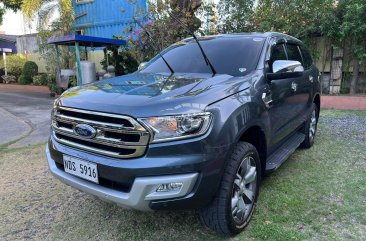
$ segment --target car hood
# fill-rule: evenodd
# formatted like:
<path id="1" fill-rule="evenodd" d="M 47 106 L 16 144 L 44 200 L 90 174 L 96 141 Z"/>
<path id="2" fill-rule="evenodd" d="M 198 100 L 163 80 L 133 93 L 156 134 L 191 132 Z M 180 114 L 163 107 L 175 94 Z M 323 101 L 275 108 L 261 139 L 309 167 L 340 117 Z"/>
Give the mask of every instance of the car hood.
<path id="1" fill-rule="evenodd" d="M 204 111 L 206 107 L 210 104 L 242 90 L 249 88 L 253 75 L 248 75 L 245 77 L 235 77 L 228 75 L 218 75 L 214 76 L 207 74 L 175 74 L 171 76 L 160 74 L 135 73 L 72 88 L 62 94 L 60 101 L 60 105 L 68 107 L 96 111 L 127 115 L 135 117 L 143 117 L 191 113 Z"/>

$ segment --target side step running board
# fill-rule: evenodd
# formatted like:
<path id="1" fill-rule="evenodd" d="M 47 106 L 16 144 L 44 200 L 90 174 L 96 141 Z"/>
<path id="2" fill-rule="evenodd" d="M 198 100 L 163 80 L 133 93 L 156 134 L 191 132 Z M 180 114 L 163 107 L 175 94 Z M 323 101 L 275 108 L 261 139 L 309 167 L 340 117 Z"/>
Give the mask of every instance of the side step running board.
<path id="1" fill-rule="evenodd" d="M 272 154 L 267 158 L 266 169 L 266 173 L 269 173 L 274 171 L 280 167 L 284 162 L 300 145 L 304 140 L 305 139 L 305 135 L 301 133 L 298 132 L 293 135 L 287 140 Z"/>

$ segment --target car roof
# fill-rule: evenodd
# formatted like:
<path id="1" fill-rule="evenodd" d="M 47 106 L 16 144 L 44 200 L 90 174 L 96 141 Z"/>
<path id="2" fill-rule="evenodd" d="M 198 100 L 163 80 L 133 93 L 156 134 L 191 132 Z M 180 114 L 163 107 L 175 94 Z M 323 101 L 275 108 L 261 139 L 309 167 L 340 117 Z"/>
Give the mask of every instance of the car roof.
<path id="1" fill-rule="evenodd" d="M 302 45 L 302 41 L 292 36 L 283 33 L 275 32 L 253 32 L 249 33 L 234 33 L 224 34 L 212 35 L 202 36 L 198 38 L 202 40 L 208 39 L 223 38 L 252 37 L 263 38 L 267 38 L 272 37 L 281 38 L 285 40 L 285 42 L 290 42 Z M 183 40 L 184 41 L 192 41 L 194 37 L 190 37 Z"/>

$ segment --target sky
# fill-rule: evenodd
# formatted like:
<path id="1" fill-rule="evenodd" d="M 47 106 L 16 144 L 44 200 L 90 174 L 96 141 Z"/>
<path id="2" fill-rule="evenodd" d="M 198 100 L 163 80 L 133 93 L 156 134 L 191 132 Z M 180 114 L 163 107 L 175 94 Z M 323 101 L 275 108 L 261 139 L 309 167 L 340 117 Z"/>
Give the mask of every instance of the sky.
<path id="1" fill-rule="evenodd" d="M 21 35 L 25 34 L 34 33 L 35 31 L 35 23 L 31 29 L 29 26 L 24 20 L 23 16 L 20 11 L 16 13 L 11 10 L 7 10 L 3 17 L 3 23 L 0 27 L 0 31 L 5 31 L 6 34 L 13 35 Z"/>

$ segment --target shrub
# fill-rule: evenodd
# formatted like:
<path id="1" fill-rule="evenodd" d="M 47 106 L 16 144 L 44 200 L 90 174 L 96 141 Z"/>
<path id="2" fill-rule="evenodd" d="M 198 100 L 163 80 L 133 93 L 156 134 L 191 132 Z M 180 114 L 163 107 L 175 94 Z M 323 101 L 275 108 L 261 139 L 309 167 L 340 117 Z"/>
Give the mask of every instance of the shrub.
<path id="1" fill-rule="evenodd" d="M 58 95 L 62 94 L 63 90 L 57 85 L 56 80 L 56 76 L 54 75 L 48 75 L 47 81 L 47 85 L 49 89 L 52 94 L 58 94 Z"/>
<path id="2" fill-rule="evenodd" d="M 8 73 L 11 75 L 15 76 L 15 77 L 17 80 L 22 73 L 22 71 L 23 67 L 26 62 L 26 56 L 22 54 L 18 54 L 14 55 L 7 55 L 6 60 L 7 65 L 6 65 Z M 4 62 L 1 58 L 0 63 L 0 68 L 4 69 Z"/>
<path id="3" fill-rule="evenodd" d="M 32 83 L 32 80 L 30 80 L 23 75 L 21 75 L 18 80 L 18 83 L 22 85 L 28 85 Z"/>
<path id="4" fill-rule="evenodd" d="M 47 86 L 48 82 L 48 78 L 47 74 L 40 74 L 33 77 L 33 84 L 37 86 Z"/>
<path id="5" fill-rule="evenodd" d="M 37 75 L 38 73 L 38 66 L 35 62 L 31 61 L 27 61 L 24 65 L 22 75 L 26 78 L 28 82 L 32 82 L 33 77 Z"/>

